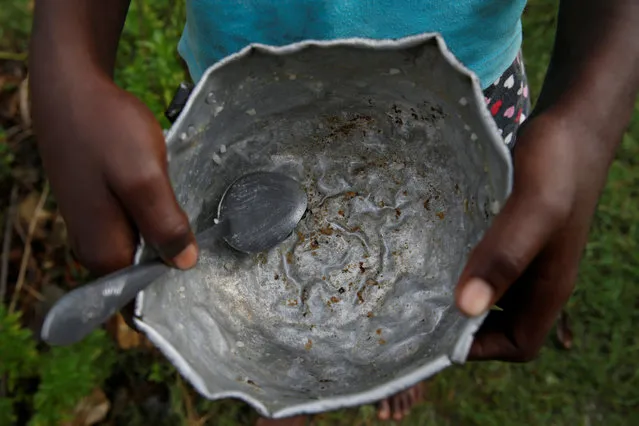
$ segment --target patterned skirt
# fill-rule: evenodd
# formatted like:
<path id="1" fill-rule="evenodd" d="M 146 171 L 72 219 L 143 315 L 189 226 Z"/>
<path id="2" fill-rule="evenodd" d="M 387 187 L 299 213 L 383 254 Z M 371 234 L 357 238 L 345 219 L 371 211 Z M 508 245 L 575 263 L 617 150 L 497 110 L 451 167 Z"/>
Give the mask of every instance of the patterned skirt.
<path id="1" fill-rule="evenodd" d="M 502 74 L 502 76 L 484 91 L 485 101 L 495 121 L 504 141 L 511 150 L 515 146 L 517 131 L 522 123 L 530 113 L 531 107 L 528 84 L 522 55 L 521 52 L 511 66 Z"/>

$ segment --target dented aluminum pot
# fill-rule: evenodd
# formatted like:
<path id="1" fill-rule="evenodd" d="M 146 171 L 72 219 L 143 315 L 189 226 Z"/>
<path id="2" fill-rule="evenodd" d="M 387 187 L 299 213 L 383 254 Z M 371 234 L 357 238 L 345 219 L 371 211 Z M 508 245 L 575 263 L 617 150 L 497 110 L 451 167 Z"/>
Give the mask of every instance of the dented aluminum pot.
<path id="1" fill-rule="evenodd" d="M 464 363 L 474 334 L 484 318 L 467 319 L 454 308 L 453 290 L 470 250 L 479 240 L 511 190 L 512 168 L 509 154 L 487 110 L 477 78 L 453 57 L 438 34 L 426 34 L 394 41 L 352 39 L 321 42 L 309 41 L 281 47 L 253 45 L 211 67 L 194 89 L 182 113 L 167 134 L 170 176 L 178 199 L 196 231 L 212 225 L 223 189 L 243 173 L 259 170 L 281 171 L 299 180 L 308 192 L 309 210 L 287 241 L 267 252 L 244 256 L 221 244 L 202 248 L 198 266 L 186 272 L 175 271 L 161 278 L 137 297 L 136 324 L 203 396 L 213 399 L 233 397 L 246 401 L 267 417 L 284 417 L 302 413 L 313 413 L 372 402 L 396 393 L 456 363 Z"/>

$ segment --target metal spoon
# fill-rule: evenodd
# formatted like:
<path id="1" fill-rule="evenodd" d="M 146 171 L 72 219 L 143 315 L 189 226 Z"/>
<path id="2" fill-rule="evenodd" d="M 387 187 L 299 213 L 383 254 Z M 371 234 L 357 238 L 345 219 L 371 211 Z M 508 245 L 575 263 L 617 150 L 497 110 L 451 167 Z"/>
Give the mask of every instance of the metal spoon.
<path id="1" fill-rule="evenodd" d="M 269 172 L 256 172 L 242 176 L 230 185 L 223 195 L 218 208 L 218 222 L 195 237 L 199 246 L 211 249 L 215 240 L 224 239 L 232 248 L 245 253 L 255 253 L 271 248 L 283 241 L 291 234 L 306 211 L 307 199 L 306 194 L 297 181 L 282 174 Z M 158 258 L 127 267 L 74 290 L 60 298 L 46 316 L 41 333 L 42 340 L 52 345 L 67 345 L 79 341 L 131 301 L 137 294 L 160 276 L 173 269 Z"/>

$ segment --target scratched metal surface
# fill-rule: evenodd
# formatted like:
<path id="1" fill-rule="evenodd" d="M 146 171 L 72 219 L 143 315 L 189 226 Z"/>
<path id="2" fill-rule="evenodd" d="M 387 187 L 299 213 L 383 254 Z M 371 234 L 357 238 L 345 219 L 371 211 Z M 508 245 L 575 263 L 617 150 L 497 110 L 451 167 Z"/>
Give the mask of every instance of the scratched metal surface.
<path id="1" fill-rule="evenodd" d="M 137 300 L 138 325 L 204 396 L 211 398 L 240 397 L 262 413 L 274 417 L 327 410 L 374 401 L 416 383 L 453 363 L 463 363 L 474 331 L 483 319 L 466 319 L 453 307 L 453 289 L 471 247 L 476 244 L 511 189 L 511 160 L 485 110 L 477 80 L 454 59 L 437 36 L 424 35 L 398 41 L 345 40 L 321 43 L 307 42 L 281 48 L 253 46 L 211 68 L 197 87 L 180 119 L 167 134 L 171 175 L 178 198 L 197 230 L 212 224 L 223 189 L 243 173 L 258 170 L 282 171 L 299 180 L 308 193 L 308 211 L 292 236 L 265 254 L 241 255 L 222 244 L 203 248 L 198 266 L 187 272 L 174 272 L 150 286 Z"/>

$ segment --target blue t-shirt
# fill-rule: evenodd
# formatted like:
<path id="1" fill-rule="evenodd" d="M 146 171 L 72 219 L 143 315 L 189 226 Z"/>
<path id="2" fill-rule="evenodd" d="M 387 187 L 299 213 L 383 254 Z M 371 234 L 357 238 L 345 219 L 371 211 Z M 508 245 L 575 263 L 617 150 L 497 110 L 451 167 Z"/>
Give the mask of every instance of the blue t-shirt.
<path id="1" fill-rule="evenodd" d="M 356 37 L 379 39 L 394 39 L 429 32 L 440 32 L 448 47 L 463 64 L 476 73 L 485 89 L 498 78 L 516 58 L 522 39 L 521 16 L 527 0 L 186 0 L 187 17 L 186 25 L 178 47 L 179 52 L 187 63 L 192 77 L 197 82 L 206 69 L 219 60 L 240 50 L 252 42 L 278 46 L 305 40 L 325 40 Z"/>

